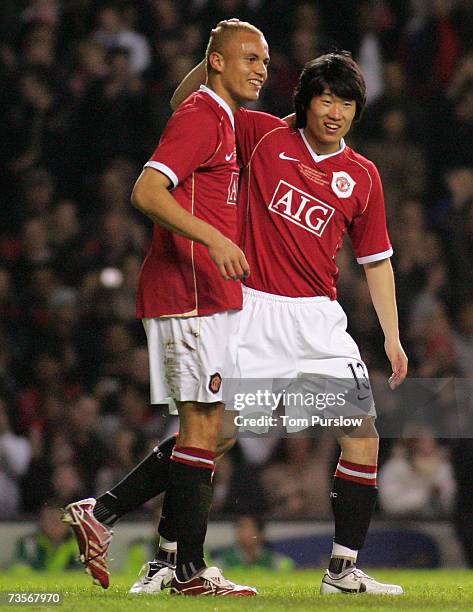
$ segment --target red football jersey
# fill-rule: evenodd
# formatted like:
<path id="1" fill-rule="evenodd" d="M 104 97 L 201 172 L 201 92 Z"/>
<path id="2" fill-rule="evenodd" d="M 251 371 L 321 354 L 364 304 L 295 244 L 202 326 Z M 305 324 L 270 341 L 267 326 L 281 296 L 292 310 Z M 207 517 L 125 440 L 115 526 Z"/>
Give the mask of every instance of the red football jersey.
<path id="1" fill-rule="evenodd" d="M 374 164 L 342 143 L 341 150 L 333 154 L 318 155 L 313 152 L 300 129 L 289 128 L 285 122 L 268 114 L 241 109 L 235 116 L 237 143 L 243 169 L 239 195 L 240 246 L 244 251 L 252 271 L 245 284 L 257 290 L 292 297 L 327 296 L 336 300 L 336 284 L 339 272 L 335 262 L 336 255 L 341 247 L 346 232 L 350 237 L 358 262 L 362 264 L 391 257 L 392 250 L 387 231 L 382 186 L 378 172 Z"/>
<path id="2" fill-rule="evenodd" d="M 233 114 L 228 104 L 210 89 L 204 86 L 183 102 L 170 119 L 155 151 L 145 167 L 151 167 L 165 174 L 172 183 L 172 193 L 181 206 L 189 212 L 212 225 L 231 240 L 236 241 L 237 235 L 236 208 L 239 170 L 236 158 L 234 122 Z M 203 245 L 177 235 L 155 224 L 152 243 L 141 269 L 137 299 L 137 318 L 169 316 L 200 316 L 243 307 L 240 281 L 225 281 Z"/>

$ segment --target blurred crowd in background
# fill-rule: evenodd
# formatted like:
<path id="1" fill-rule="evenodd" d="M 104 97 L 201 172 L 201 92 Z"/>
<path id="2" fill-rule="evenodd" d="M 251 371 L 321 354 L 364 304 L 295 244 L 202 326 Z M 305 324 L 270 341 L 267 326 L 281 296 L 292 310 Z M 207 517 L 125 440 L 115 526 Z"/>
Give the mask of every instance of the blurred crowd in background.
<path id="1" fill-rule="evenodd" d="M 0 189 L 0 519 L 36 516 L 43 504 L 52 498 L 59 505 L 81 497 L 101 493 L 120 478 L 175 426 L 164 407 L 150 405 L 147 352 L 141 323 L 135 320 L 134 304 L 140 266 L 150 240 L 151 223 L 131 208 L 129 198 L 134 181 L 156 145 L 170 112 L 169 99 L 180 80 L 203 56 L 210 29 L 222 18 L 246 19 L 263 29 L 270 47 L 269 79 L 257 108 L 282 116 L 292 112 L 292 93 L 303 64 L 324 51 L 349 49 L 364 71 L 368 86 L 368 104 L 363 118 L 349 138 L 349 144 L 376 163 L 382 175 L 394 255 L 402 338 L 409 356 L 411 377 L 473 377 L 473 0 L 345 0 L 341 2 L 266 0 L 67 0 L 1 0 L 0 11 L 0 127 L 2 135 Z M 338 452 L 333 439 L 246 439 L 218 464 L 213 517 L 252 512 L 280 519 L 329 518 L 329 486 Z M 459 532 L 473 524 L 472 440 L 437 440 L 418 432 L 415 437 L 381 444 L 380 516 L 455 517 Z M 390 375 L 382 338 L 362 271 L 347 246 L 340 252 L 340 300 L 348 314 L 351 331 L 374 378 Z M 149 517 L 158 507 L 152 501 L 142 514 Z"/>

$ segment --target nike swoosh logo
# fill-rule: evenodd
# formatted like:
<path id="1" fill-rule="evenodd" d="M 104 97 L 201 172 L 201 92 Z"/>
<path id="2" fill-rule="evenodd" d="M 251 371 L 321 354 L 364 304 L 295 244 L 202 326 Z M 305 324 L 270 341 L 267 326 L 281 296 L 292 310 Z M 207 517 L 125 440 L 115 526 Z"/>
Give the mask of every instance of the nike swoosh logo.
<path id="1" fill-rule="evenodd" d="M 358 395 L 358 400 L 361 401 L 362 401 L 370 397 L 369 393 L 368 395 L 364 396 L 362 396 Z"/>
<path id="2" fill-rule="evenodd" d="M 339 586 L 339 585 L 323 580 L 324 583 L 336 588 L 337 589 L 342 592 L 347 593 L 351 593 L 366 592 L 366 586 L 362 583 L 359 590 L 355 588 L 352 589 Z"/>
<path id="3" fill-rule="evenodd" d="M 282 152 L 279 154 L 279 158 L 283 160 L 295 161 L 299 161 L 300 160 L 289 156 L 286 156 L 284 152 Z"/>
<path id="4" fill-rule="evenodd" d="M 234 154 L 233 152 L 227 155 L 225 155 L 226 162 L 227 161 L 231 161 L 232 157 L 233 159 Z"/>

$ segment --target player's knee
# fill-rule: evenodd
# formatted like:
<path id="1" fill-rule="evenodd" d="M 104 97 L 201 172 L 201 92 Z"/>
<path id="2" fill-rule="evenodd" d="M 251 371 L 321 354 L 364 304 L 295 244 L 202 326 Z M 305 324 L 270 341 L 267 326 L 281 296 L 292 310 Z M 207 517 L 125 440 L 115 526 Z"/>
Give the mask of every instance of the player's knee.
<path id="1" fill-rule="evenodd" d="M 374 419 L 366 419 L 362 425 L 348 435 L 342 437 L 338 440 L 341 448 L 343 457 L 347 460 L 355 462 L 373 464 L 377 462 L 377 458 L 379 446 L 379 436 L 374 423 Z"/>
<path id="2" fill-rule="evenodd" d="M 194 402 L 186 402 L 178 405 L 180 422 L 180 427 L 179 440 L 181 445 L 186 446 L 195 446 L 199 448 L 204 448 L 215 452 L 220 435 L 220 413 L 221 409 L 219 404 L 205 404 Z"/>

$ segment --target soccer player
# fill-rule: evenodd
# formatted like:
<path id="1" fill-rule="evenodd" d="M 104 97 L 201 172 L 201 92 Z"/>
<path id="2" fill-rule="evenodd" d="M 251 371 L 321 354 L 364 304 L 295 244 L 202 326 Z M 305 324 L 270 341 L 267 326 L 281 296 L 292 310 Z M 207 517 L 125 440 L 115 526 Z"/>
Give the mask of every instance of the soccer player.
<path id="1" fill-rule="evenodd" d="M 358 400 L 370 403 L 368 411 L 360 405 L 360 412 L 368 415 L 354 432 L 338 437 L 341 453 L 331 493 L 335 530 L 331 560 L 321 584 L 321 593 L 383 593 L 395 595 L 404 592 L 400 586 L 379 583 L 356 567 L 357 556 L 365 541 L 377 495 L 376 481 L 378 446 L 378 436 L 374 423 L 374 405 L 367 371 L 354 340 L 348 335 L 346 315 L 336 300 L 338 272 L 335 259 L 345 234 L 349 235 L 358 263 L 364 267 L 372 301 L 385 337 L 385 350 L 393 371 L 388 384 L 395 389 L 407 375 L 407 359 L 399 338 L 394 279 L 390 260 L 392 249 L 387 230 L 381 180 L 374 164 L 345 145 L 344 138 L 363 111 L 366 98 L 366 85 L 358 66 L 347 52 L 326 54 L 308 63 L 302 72 L 295 95 L 295 127 L 267 114 L 241 109 L 235 116 L 238 153 L 243 170 L 239 194 L 240 242 L 251 268 L 251 276 L 244 281 L 244 306 L 241 321 L 237 369 L 241 378 L 296 379 L 308 374 L 347 379 L 352 375 L 354 384 L 360 388 Z M 202 65 L 191 72 L 173 97 L 174 105 L 201 77 Z"/>
<path id="2" fill-rule="evenodd" d="M 296 115 L 294 129 L 272 116 L 242 109 L 236 116 L 237 145 L 244 169 L 240 192 L 242 228 L 240 245 L 246 254 L 252 273 L 245 283 L 238 360 L 239 375 L 244 379 L 249 377 L 295 379 L 309 373 L 354 380 L 366 393 L 358 398 L 365 401 L 368 394 L 374 411 L 367 370 L 355 343 L 346 330 L 347 318 L 337 300 L 336 283 L 339 275 L 335 260 L 346 233 L 350 238 L 358 263 L 363 265 L 372 301 L 385 337 L 385 350 L 392 369 L 390 384 L 394 389 L 407 374 L 407 358 L 400 344 L 393 273 L 390 261 L 392 250 L 387 231 L 381 180 L 374 164 L 345 145 L 344 137 L 359 117 L 365 104 L 366 90 L 362 73 L 348 53 L 330 53 L 309 62 L 302 72 L 294 99 Z M 331 498 L 335 529 L 331 560 L 321 584 L 321 593 L 357 592 L 399 594 L 403 592 L 401 587 L 379 583 L 356 567 L 357 556 L 364 543 L 377 496 L 376 482 L 378 439 L 373 417 L 368 416 L 356 431 L 338 438 L 342 453 L 334 476 Z"/>
<path id="3" fill-rule="evenodd" d="M 158 575 L 159 588 L 168 582 L 175 594 L 200 595 L 253 596 L 257 590 L 227 581 L 217 568 L 207 568 L 202 555 L 212 494 L 211 482 L 223 410 L 221 381 L 225 377 L 232 377 L 235 364 L 240 310 L 242 306 L 241 279 L 250 274 L 246 257 L 235 243 L 237 232 L 236 204 L 239 170 L 236 157 L 234 115 L 244 101 L 256 100 L 267 75 L 268 48 L 262 33 L 252 25 L 242 22 L 224 22 L 212 32 L 207 51 L 208 81 L 172 115 L 155 151 L 136 183 L 132 195 L 132 203 L 155 222 L 152 244 L 141 271 L 137 303 L 137 316 L 142 319 L 147 336 L 150 365 L 152 403 L 162 403 L 170 396 L 176 401 L 180 423 L 179 436 L 163 443 L 120 483 L 104 496 L 77 501 L 66 508 L 64 519 L 73 527 L 86 569 L 104 588 L 108 588 L 107 552 L 111 537 L 110 526 L 127 512 L 166 488 L 166 492 L 159 532 L 161 536 L 157 563 L 147 569 Z"/>

